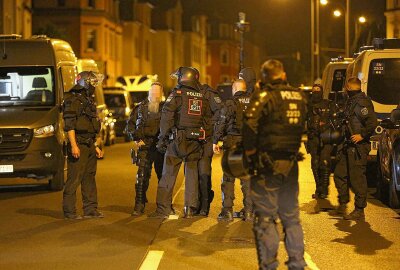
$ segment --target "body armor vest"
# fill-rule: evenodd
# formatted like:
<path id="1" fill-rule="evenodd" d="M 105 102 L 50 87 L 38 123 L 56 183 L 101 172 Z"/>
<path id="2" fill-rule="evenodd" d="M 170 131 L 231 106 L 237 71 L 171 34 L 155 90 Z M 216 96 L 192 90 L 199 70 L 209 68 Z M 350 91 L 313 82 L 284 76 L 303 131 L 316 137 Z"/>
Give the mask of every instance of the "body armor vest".
<path id="1" fill-rule="evenodd" d="M 97 134 L 100 130 L 101 126 L 100 121 L 97 117 L 97 109 L 95 103 L 91 100 L 83 95 L 79 93 L 74 93 L 72 98 L 78 99 L 81 104 L 78 111 L 76 125 L 76 134 Z"/>
<path id="2" fill-rule="evenodd" d="M 261 147 L 267 151 L 276 152 L 288 152 L 293 153 L 297 152 L 300 147 L 302 134 L 304 129 L 306 116 L 306 103 L 303 94 L 295 89 L 290 88 L 289 86 L 282 85 L 268 90 L 267 95 L 271 95 L 266 105 L 270 109 L 263 122 L 260 125 L 260 134 L 259 138 Z"/>
<path id="3" fill-rule="evenodd" d="M 160 108 L 158 113 L 152 113 L 148 110 L 148 106 L 149 102 L 148 101 L 146 102 L 142 102 L 139 106 L 138 111 L 137 124 L 136 122 L 137 129 L 142 130 L 142 132 L 143 136 L 148 137 L 156 137 L 159 133 L 160 125 L 161 113 L 161 109 L 164 103 L 160 103 L 159 108 Z"/>
<path id="4" fill-rule="evenodd" d="M 232 135 L 240 135 L 242 134 L 241 130 L 243 125 L 244 113 L 248 106 L 250 102 L 250 98 L 247 94 L 243 93 L 242 95 L 234 96 L 233 99 L 235 111 L 235 118 L 232 124 L 228 126 L 227 134 Z"/>
<path id="5" fill-rule="evenodd" d="M 330 101 L 328 100 L 323 100 L 317 103 L 313 104 L 312 105 L 312 106 L 309 113 L 310 116 L 308 120 L 308 129 L 312 132 L 318 134 L 322 132 L 327 128 L 329 127 L 329 123 L 330 117 L 332 113 L 330 110 Z"/>
<path id="6" fill-rule="evenodd" d="M 179 113 L 179 118 L 176 125 L 178 129 L 197 128 L 202 128 L 204 125 L 203 116 L 204 118 L 204 109 L 206 105 L 206 100 L 203 94 L 198 91 L 194 89 L 184 87 L 179 90 L 181 93 L 181 98 L 182 102 L 181 109 Z"/>
<path id="7" fill-rule="evenodd" d="M 345 105 L 345 109 L 344 111 L 345 117 L 348 121 L 348 124 L 351 129 L 346 131 L 346 138 L 350 138 L 352 135 L 357 134 L 361 134 L 366 129 L 364 121 L 358 117 L 355 110 L 357 105 L 358 105 L 358 99 L 367 98 L 363 93 L 363 96 L 358 96 L 351 98 L 348 99 Z"/>

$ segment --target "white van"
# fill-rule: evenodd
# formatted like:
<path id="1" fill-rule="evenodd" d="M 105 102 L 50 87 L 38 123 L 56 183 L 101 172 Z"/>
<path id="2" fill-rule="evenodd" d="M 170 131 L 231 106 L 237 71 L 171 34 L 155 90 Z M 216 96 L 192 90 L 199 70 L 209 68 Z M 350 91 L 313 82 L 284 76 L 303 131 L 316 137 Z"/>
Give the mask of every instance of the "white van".
<path id="1" fill-rule="evenodd" d="M 353 58 L 347 58 L 340 57 L 336 58 L 332 58 L 325 68 L 323 73 L 322 80 L 322 84 L 324 91 L 324 99 L 330 98 L 334 93 L 343 91 L 344 84 L 346 79 L 346 71 L 348 66 L 353 62 Z"/>

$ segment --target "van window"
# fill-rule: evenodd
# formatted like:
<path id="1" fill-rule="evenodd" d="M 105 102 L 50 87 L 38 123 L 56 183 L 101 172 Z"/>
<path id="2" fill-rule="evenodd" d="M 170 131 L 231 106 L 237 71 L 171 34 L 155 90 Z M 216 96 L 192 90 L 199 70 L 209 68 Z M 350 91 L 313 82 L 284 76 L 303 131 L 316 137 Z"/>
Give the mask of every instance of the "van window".
<path id="1" fill-rule="evenodd" d="M 105 93 L 104 96 L 105 102 L 107 106 L 110 110 L 112 112 L 118 117 L 119 116 L 124 116 L 125 114 L 125 108 L 127 107 L 126 102 L 126 100 L 124 94 L 115 94 Z"/>
<path id="2" fill-rule="evenodd" d="M 386 105 L 395 105 L 399 104 L 400 98 L 400 59 L 392 58 L 394 59 L 378 59 L 372 60 L 369 67 L 368 84 L 367 93 L 373 101 Z"/>
<path id="3" fill-rule="evenodd" d="M 77 73 L 76 75 L 76 70 L 74 66 L 62 66 L 61 69 L 62 80 L 63 84 L 64 92 L 66 92 L 70 90 L 75 84 L 75 80 Z"/>
<path id="4" fill-rule="evenodd" d="M 332 82 L 331 92 L 335 92 L 342 91 L 343 87 L 346 77 L 346 69 L 339 69 L 335 70 L 333 75 Z"/>
<path id="5" fill-rule="evenodd" d="M 0 106 L 47 106 L 55 104 L 55 98 L 54 75 L 53 69 L 49 67 L 31 66 L 25 67 L 0 67 Z"/>

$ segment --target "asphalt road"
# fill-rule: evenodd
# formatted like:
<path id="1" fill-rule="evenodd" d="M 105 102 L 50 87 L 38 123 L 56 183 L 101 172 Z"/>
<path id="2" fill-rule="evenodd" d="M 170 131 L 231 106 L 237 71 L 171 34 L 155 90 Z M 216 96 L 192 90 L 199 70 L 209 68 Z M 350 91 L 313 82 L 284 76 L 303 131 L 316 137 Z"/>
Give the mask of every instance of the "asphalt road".
<path id="1" fill-rule="evenodd" d="M 149 219 L 144 216 L 137 218 L 131 217 L 134 195 L 134 176 L 137 168 L 130 164 L 128 143 L 121 143 L 107 148 L 106 159 L 99 161 L 97 174 L 99 207 L 106 217 L 101 219 L 74 221 L 64 221 L 61 209 L 62 192 L 48 192 L 44 186 L 26 187 L 0 187 L 0 269 L 158 269 L 257 269 L 257 260 L 251 224 L 238 220 L 231 223 L 218 223 L 216 219 L 221 207 L 220 181 L 221 177 L 220 156 L 215 156 L 213 163 L 213 184 L 216 195 L 209 218 L 180 219 L 176 216 L 164 221 Z M 336 192 L 332 182 L 328 200 L 317 201 L 310 198 L 314 187 L 309 157 L 300 164 L 300 203 L 302 223 L 305 235 L 306 259 L 310 269 L 400 269 L 400 217 L 399 213 L 387 207 L 372 196 L 374 190 L 370 189 L 369 203 L 366 209 L 366 222 L 357 223 L 343 220 L 329 215 L 328 211 L 336 204 Z M 183 177 L 181 172 L 175 187 L 174 204 L 176 209 L 181 210 L 183 206 Z M 148 194 L 149 203 L 146 207 L 146 214 L 155 209 L 156 180 L 153 176 Z M 284 263 L 287 258 L 283 243 L 279 251 L 280 269 L 285 269 Z M 241 210 L 240 182 L 236 186 L 236 211 Z M 13 183 L 26 183 L 26 180 L 0 179 L 0 184 Z"/>

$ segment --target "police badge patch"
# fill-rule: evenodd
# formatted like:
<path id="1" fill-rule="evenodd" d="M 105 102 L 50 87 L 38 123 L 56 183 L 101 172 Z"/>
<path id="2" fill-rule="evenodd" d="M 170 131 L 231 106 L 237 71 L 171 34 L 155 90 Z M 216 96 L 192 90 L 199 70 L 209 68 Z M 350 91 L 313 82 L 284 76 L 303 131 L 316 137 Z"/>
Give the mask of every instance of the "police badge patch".
<path id="1" fill-rule="evenodd" d="M 368 109 L 365 107 L 361 109 L 361 114 L 364 116 L 368 115 Z"/>
<path id="2" fill-rule="evenodd" d="M 215 102 L 219 104 L 220 102 L 221 104 L 221 100 L 220 97 L 214 97 Z"/>

